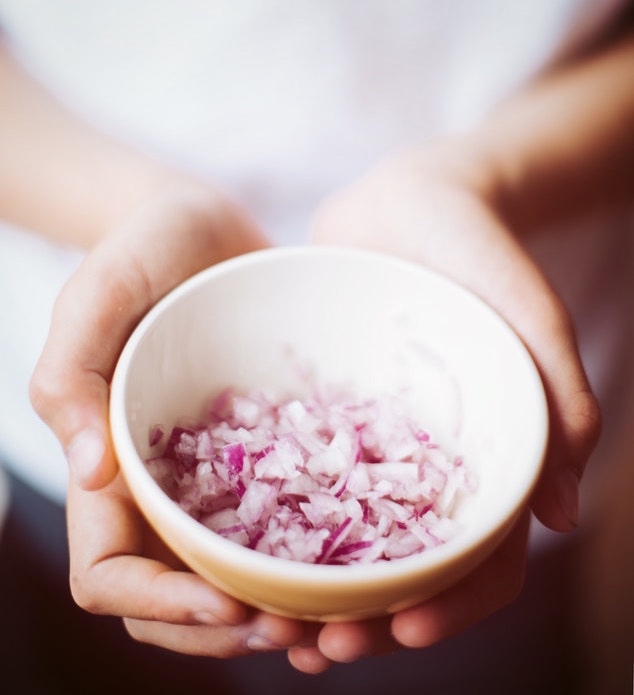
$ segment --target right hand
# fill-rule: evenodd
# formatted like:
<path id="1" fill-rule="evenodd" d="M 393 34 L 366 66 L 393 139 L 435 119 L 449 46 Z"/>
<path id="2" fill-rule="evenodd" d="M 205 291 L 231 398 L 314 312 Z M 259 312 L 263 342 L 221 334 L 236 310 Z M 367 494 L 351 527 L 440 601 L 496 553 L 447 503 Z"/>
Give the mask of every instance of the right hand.
<path id="1" fill-rule="evenodd" d="M 69 461 L 70 477 L 67 509 L 71 563 L 71 588 L 77 604 L 94 613 L 121 616 L 134 638 L 177 651 L 225 657 L 290 646 L 302 635 L 301 623 L 252 611 L 185 569 L 163 546 L 140 515 L 119 473 L 109 436 L 108 409 L 109 383 L 121 349 L 137 322 L 157 300 L 185 278 L 220 260 L 267 246 L 267 240 L 242 212 L 218 194 L 202 186 L 188 185 L 177 188 L 144 206 L 96 246 L 65 285 L 55 304 L 49 335 L 31 381 L 31 396 L 35 408 L 59 439 Z"/>

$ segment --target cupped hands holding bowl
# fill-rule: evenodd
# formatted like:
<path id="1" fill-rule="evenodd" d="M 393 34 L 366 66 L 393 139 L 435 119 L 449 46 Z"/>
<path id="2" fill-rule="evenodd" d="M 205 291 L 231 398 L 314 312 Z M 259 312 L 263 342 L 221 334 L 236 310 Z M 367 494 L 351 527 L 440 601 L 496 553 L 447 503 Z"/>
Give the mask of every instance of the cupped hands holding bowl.
<path id="1" fill-rule="evenodd" d="M 71 467 L 68 507 L 72 589 L 77 602 L 87 610 L 121 616 L 135 639 L 187 653 L 229 657 L 257 650 L 286 649 L 295 668 L 309 673 L 324 670 L 332 660 L 344 662 L 404 646 L 420 648 L 463 630 L 513 600 L 521 589 L 526 559 L 529 511 L 528 500 L 518 496 L 513 526 L 481 563 L 451 586 L 391 615 L 331 622 L 322 625 L 249 608 L 190 571 L 155 535 L 137 508 L 119 472 L 107 425 L 109 386 L 119 354 L 135 325 L 165 293 L 198 271 L 221 260 L 267 246 L 267 242 L 235 207 L 204 186 L 175 186 L 145 205 L 91 252 L 58 299 L 50 335 L 32 382 L 33 401 L 66 448 Z M 456 166 L 458 150 L 464 164 L 467 150 L 461 142 L 428 158 L 410 157 L 389 160 L 341 195 L 326 202 L 316 217 L 314 239 L 334 244 L 364 246 L 421 263 L 462 283 L 503 316 L 526 344 L 543 380 L 548 407 L 550 438 L 541 475 L 530 502 L 535 513 L 549 528 L 571 530 L 576 522 L 576 486 L 598 431 L 596 407 L 580 363 L 570 323 L 560 301 L 496 211 L 487 189 L 464 165 Z M 342 297 L 353 285 L 337 287 Z M 474 338 L 465 336 L 466 351 Z"/>

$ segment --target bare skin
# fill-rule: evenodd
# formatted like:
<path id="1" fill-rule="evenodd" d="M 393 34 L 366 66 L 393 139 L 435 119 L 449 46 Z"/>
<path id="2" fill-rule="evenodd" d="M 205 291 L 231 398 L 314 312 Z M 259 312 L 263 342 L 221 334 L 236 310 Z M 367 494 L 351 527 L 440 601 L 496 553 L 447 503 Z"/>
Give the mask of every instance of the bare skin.
<path id="1" fill-rule="evenodd" d="M 58 297 L 47 342 L 31 382 L 33 405 L 59 438 L 69 458 L 70 476 L 67 512 L 71 547 L 71 586 L 77 602 L 91 612 L 121 616 L 133 638 L 182 652 L 227 658 L 252 651 L 286 649 L 295 668 L 311 674 L 325 669 L 334 661 L 343 662 L 404 647 L 424 647 L 470 626 L 514 599 L 522 585 L 526 556 L 528 512 L 499 550 L 464 581 L 433 600 L 382 620 L 315 626 L 249 610 L 179 565 L 145 526 L 119 476 L 109 440 L 107 414 L 108 385 L 120 349 L 137 320 L 170 288 L 210 263 L 269 244 L 257 225 L 211 182 L 195 180 L 108 139 L 68 114 L 16 66 L 7 50 L 0 50 L 0 90 L 11 95 L 11 107 L 0 111 L 0 216 L 51 238 L 84 246 L 90 253 Z M 630 69 L 634 61 L 634 40 L 628 36 L 530 86 L 511 100 L 476 131 L 456 140 L 423 145 L 418 150 L 389 157 L 315 211 L 315 240 L 372 247 L 417 260 L 450 275 L 483 297 L 513 325 L 531 350 L 546 385 L 553 431 L 546 466 L 530 506 L 546 526 L 564 532 L 576 527 L 578 515 L 577 486 L 600 430 L 600 415 L 581 365 L 572 328 L 564 306 L 522 247 L 521 238 L 540 226 L 629 201 L 634 173 L 634 89 Z M 571 123 L 560 119 L 562 102 L 577 115 Z"/>

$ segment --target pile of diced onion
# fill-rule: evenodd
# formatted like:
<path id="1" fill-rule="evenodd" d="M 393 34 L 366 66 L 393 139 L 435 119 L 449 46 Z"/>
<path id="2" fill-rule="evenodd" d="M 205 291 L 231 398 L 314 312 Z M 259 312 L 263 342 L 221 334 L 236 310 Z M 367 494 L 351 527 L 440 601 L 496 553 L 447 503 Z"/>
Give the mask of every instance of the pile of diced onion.
<path id="1" fill-rule="evenodd" d="M 448 457 L 421 427 L 407 416 L 398 397 L 355 398 L 348 390 L 321 387 L 302 400 L 259 391 L 237 392 L 229 388 L 213 399 L 204 423 L 174 426 L 167 436 L 159 425 L 151 429 L 150 442 L 154 455 L 146 461 L 151 474 L 171 498 L 196 519 L 215 532 L 241 545 L 278 557 L 310 563 L 331 564 L 370 563 L 404 557 L 444 543 L 459 531 L 452 515 L 461 496 L 474 490 L 473 480 L 460 457 Z"/>

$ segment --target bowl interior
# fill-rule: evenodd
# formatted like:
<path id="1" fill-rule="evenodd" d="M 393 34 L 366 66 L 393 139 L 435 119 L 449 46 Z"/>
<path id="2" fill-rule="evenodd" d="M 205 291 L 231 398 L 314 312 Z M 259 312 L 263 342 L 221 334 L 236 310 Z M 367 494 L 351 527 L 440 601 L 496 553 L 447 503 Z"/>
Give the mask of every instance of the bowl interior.
<path id="1" fill-rule="evenodd" d="M 351 386 L 358 393 L 371 395 L 399 391 L 418 421 L 447 452 L 461 455 L 478 478 L 477 494 L 467 498 L 456 513 L 466 530 L 458 545 L 493 530 L 512 515 L 533 486 L 543 455 L 547 433 L 546 404 L 538 372 L 523 345 L 500 317 L 461 287 L 419 266 L 371 252 L 312 247 L 268 250 L 233 259 L 207 270 L 178 287 L 146 316 L 134 333 L 121 356 L 113 382 L 111 413 L 113 432 L 124 469 L 140 485 L 152 485 L 142 462 L 150 454 L 148 431 L 159 422 L 167 429 L 184 417 L 200 418 L 211 395 L 228 386 L 249 390 L 257 387 L 286 389 L 300 396 L 308 386 L 301 367 L 308 364 L 323 381 Z"/>

